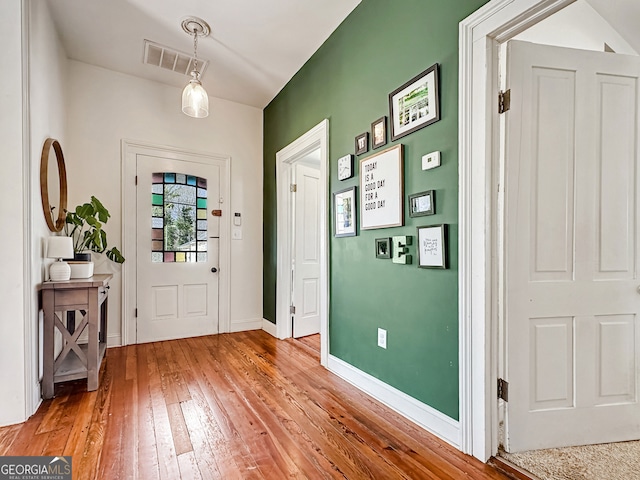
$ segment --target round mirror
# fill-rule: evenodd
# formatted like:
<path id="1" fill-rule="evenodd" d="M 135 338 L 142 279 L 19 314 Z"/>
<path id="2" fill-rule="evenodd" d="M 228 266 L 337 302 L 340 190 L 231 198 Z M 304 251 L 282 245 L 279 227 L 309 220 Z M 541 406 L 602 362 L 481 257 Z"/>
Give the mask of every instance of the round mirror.
<path id="1" fill-rule="evenodd" d="M 41 197 L 44 216 L 49 229 L 53 232 L 58 232 L 62 230 L 65 224 L 67 203 L 67 183 L 66 170 L 63 153 L 60 145 L 58 141 L 49 137 L 44 144 L 41 157 L 40 174 L 40 179 Z"/>

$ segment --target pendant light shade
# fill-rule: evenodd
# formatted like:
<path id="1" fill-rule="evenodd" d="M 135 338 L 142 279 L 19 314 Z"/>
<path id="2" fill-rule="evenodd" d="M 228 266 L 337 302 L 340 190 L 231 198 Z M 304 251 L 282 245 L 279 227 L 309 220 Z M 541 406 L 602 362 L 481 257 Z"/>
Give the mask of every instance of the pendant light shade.
<path id="1" fill-rule="evenodd" d="M 192 78 L 185 87 L 182 94 L 182 112 L 187 115 L 196 118 L 204 118 L 208 116 L 209 112 L 209 102 L 208 95 L 200 80 L 200 73 L 198 70 L 197 47 L 199 35 L 205 37 L 209 35 L 210 31 L 209 25 L 202 19 L 195 17 L 188 17 L 182 20 L 182 27 L 185 32 L 193 36 L 194 42 L 194 65 L 191 74 Z"/>
<path id="2" fill-rule="evenodd" d="M 195 71 L 192 73 L 193 77 L 185 87 L 182 94 L 182 112 L 189 116 L 197 118 L 203 118 L 208 116 L 209 112 L 209 103 L 207 93 L 198 79 Z"/>

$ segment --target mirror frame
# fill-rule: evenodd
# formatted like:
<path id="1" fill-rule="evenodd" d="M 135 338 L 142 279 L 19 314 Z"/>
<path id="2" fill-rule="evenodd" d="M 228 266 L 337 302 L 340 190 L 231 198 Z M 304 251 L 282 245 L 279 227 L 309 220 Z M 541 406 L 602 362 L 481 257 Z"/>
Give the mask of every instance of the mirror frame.
<path id="1" fill-rule="evenodd" d="M 65 163 L 63 153 L 60 145 L 58 141 L 52 138 L 47 138 L 42 149 L 40 169 L 40 185 L 42 206 L 45 219 L 49 230 L 53 232 L 59 232 L 63 229 L 66 220 L 67 198 L 67 180 Z M 60 204 L 57 206 L 50 205 L 48 179 L 48 174 L 49 152 L 52 147 L 56 156 L 58 171 L 58 175 L 60 191 Z M 54 208 L 58 208 L 58 213 L 55 225 L 52 212 Z"/>

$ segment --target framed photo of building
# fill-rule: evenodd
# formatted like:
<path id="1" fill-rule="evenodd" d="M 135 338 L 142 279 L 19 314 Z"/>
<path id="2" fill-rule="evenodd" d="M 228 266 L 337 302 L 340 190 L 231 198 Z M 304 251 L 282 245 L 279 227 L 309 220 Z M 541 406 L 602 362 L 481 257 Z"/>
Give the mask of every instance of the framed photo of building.
<path id="1" fill-rule="evenodd" d="M 440 120 L 439 93 L 438 79 L 439 75 L 439 64 L 434 64 L 389 94 L 389 109 L 391 129 L 391 140 L 394 141 L 417 130 Z"/>
<path id="2" fill-rule="evenodd" d="M 356 236 L 356 220 L 357 216 L 356 199 L 356 187 L 354 186 L 334 193 L 334 236 L 339 237 Z"/>

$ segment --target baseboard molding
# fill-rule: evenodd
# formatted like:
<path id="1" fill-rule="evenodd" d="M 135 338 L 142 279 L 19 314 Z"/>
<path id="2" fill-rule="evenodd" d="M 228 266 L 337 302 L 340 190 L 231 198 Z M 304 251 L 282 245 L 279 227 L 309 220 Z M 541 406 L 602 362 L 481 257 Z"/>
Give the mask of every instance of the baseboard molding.
<path id="1" fill-rule="evenodd" d="M 265 319 L 263 319 L 262 324 L 262 330 L 271 335 L 272 336 L 277 338 L 277 325 Z"/>
<path id="2" fill-rule="evenodd" d="M 231 321 L 230 328 L 229 332 L 232 333 L 245 331 L 256 330 L 262 329 L 263 325 L 263 319 L 257 319 L 253 320 Z"/>
<path id="3" fill-rule="evenodd" d="M 120 334 L 112 334 L 107 336 L 107 347 L 115 347 L 122 346 L 122 338 Z"/>
<path id="4" fill-rule="evenodd" d="M 328 370 L 344 379 L 369 395 L 423 428 L 455 447 L 460 449 L 461 437 L 460 424 L 446 415 L 423 403 L 336 357 L 329 355 Z"/>

